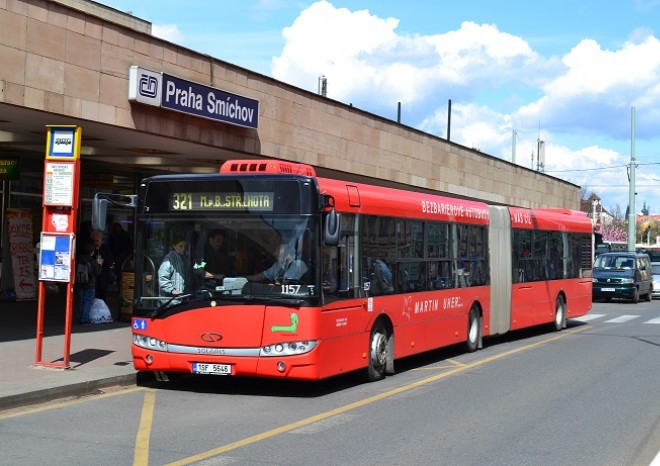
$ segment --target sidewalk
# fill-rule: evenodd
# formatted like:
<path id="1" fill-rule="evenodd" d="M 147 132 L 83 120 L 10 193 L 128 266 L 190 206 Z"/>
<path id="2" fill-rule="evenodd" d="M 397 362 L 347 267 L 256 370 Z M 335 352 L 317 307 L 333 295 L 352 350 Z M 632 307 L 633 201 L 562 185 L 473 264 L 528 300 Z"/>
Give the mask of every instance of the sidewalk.
<path id="1" fill-rule="evenodd" d="M 70 343 L 69 360 L 70 369 L 61 369 L 35 365 L 37 347 L 36 342 L 37 300 L 14 302 L 0 300 L 0 411 L 70 396 L 78 396 L 93 393 L 102 388 L 117 385 L 128 385 L 136 383 L 137 375 L 132 365 L 131 352 L 131 330 L 129 322 L 117 321 L 108 324 L 88 325 L 83 326 L 77 323 L 75 309 Z M 41 362 L 62 362 L 64 355 L 64 330 L 66 301 L 64 294 L 47 294 L 45 302 L 43 341 Z M 114 317 L 118 313 L 111 307 Z"/>

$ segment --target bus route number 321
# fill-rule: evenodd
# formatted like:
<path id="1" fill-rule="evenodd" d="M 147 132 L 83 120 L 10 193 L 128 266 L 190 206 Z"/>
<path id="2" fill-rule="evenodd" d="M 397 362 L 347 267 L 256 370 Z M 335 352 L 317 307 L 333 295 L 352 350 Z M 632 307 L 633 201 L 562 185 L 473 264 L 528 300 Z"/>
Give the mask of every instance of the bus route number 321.
<path id="1" fill-rule="evenodd" d="M 227 364 L 196 363 L 192 363 L 192 372 L 196 374 L 224 375 L 232 375 L 231 365 Z"/>

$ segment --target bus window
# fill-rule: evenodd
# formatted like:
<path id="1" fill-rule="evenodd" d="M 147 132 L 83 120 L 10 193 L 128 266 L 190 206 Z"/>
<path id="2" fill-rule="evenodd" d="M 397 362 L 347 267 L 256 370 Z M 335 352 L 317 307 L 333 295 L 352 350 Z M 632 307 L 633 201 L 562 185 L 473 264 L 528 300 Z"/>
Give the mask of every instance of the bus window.
<path id="1" fill-rule="evenodd" d="M 361 237 L 362 243 L 362 271 L 361 276 L 363 284 L 362 288 L 368 290 L 368 296 L 377 296 L 394 292 L 393 253 L 395 246 L 395 220 L 390 217 L 380 217 L 364 216 L 361 223 L 363 229 Z"/>
<path id="2" fill-rule="evenodd" d="M 356 241 L 358 233 L 356 227 L 356 215 L 344 214 L 341 220 L 341 228 L 339 245 L 337 247 L 331 246 L 324 246 L 323 254 L 324 258 L 324 274 L 327 273 L 327 280 L 325 275 L 323 280 L 324 284 L 324 291 L 327 289 L 329 296 L 335 295 L 340 298 L 352 298 L 361 296 L 362 281 L 360 275 L 356 270 L 360 270 L 358 261 L 356 259 Z M 332 292 L 336 282 L 337 289 L 336 292 Z"/>

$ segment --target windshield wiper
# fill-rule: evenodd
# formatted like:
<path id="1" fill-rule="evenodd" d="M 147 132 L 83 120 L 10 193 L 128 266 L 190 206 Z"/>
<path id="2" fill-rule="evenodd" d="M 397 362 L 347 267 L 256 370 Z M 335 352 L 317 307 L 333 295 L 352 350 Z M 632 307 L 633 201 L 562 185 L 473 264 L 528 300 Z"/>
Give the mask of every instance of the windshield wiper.
<path id="1" fill-rule="evenodd" d="M 249 295 L 243 295 L 243 299 L 247 302 L 254 302 L 276 304 L 280 304 L 294 306 L 299 307 L 303 305 L 306 301 L 302 299 L 290 298 L 275 297 L 265 296 L 258 296 L 247 294 Z"/>
<path id="2" fill-rule="evenodd" d="M 213 298 L 213 294 L 208 290 L 199 290 L 192 293 L 189 293 L 177 295 L 170 298 L 151 313 L 151 316 L 156 317 L 161 315 L 170 308 L 170 304 L 176 300 L 176 304 L 191 303 L 189 302 L 200 301 Z"/>

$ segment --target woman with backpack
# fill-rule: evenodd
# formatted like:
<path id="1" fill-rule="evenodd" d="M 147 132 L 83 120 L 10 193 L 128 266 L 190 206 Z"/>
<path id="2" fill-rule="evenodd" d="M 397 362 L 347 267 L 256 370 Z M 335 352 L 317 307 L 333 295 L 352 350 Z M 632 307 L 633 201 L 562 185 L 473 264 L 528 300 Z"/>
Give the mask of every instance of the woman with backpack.
<path id="1" fill-rule="evenodd" d="M 88 241 L 82 247 L 76 259 L 75 285 L 77 292 L 79 306 L 80 324 L 86 324 L 90 323 L 90 313 L 96 294 L 96 282 L 102 271 L 102 264 L 95 257 L 95 248 L 93 243 Z"/>

